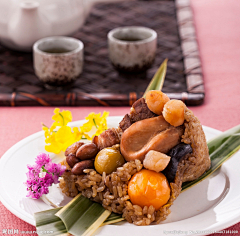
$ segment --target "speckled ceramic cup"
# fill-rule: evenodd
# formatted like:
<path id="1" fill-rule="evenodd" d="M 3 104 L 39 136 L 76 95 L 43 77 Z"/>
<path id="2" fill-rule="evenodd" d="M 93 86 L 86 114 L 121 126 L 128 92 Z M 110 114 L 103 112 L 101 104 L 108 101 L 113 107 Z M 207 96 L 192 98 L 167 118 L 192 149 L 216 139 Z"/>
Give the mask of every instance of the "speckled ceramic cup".
<path id="1" fill-rule="evenodd" d="M 41 39 L 36 42 L 33 47 L 34 59 L 34 66 L 35 72 L 39 79 L 45 84 L 47 88 L 63 87 L 70 84 L 75 81 L 82 71 L 83 67 L 83 53 L 84 47 L 83 43 L 79 40 L 69 37 L 57 36 L 55 37 L 50 37 Z"/>
<path id="2" fill-rule="evenodd" d="M 120 71 L 127 72 L 139 72 L 144 71 L 150 67 L 154 61 L 157 45 L 157 33 L 153 30 L 149 28 L 136 26 L 128 26 L 126 27 L 122 27 L 111 30 L 108 34 L 108 42 L 109 56 L 110 60 L 116 69 Z"/>

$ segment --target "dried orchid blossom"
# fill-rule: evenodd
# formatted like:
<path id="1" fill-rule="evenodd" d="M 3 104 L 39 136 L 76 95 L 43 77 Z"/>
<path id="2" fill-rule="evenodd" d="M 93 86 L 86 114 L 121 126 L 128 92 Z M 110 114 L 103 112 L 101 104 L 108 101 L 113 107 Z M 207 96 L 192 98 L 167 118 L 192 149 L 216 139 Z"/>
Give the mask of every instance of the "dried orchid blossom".
<path id="1" fill-rule="evenodd" d="M 96 114 L 93 112 L 89 114 L 86 118 L 87 122 L 80 127 L 74 127 L 72 128 L 67 124 L 72 121 L 72 115 L 70 111 L 66 111 L 64 110 L 60 112 L 60 108 L 55 108 L 53 117 L 51 119 L 55 121 L 49 129 L 44 123 L 42 129 L 44 130 L 45 138 L 45 150 L 57 154 L 61 152 L 61 151 L 65 151 L 67 147 L 78 141 L 82 139 L 86 139 L 91 140 L 96 134 L 96 136 L 100 134 L 107 129 L 107 118 L 110 113 L 104 111 L 102 117 L 100 113 Z M 89 132 L 92 131 L 93 127 L 97 128 L 96 129 L 95 133 L 90 136 Z"/>
<path id="2" fill-rule="evenodd" d="M 52 163 L 52 159 L 48 155 L 44 153 L 40 153 L 37 157 L 34 165 L 33 166 L 29 165 L 27 167 L 29 171 L 27 173 L 27 182 L 26 180 L 25 184 L 27 187 L 28 192 L 27 197 L 30 197 L 34 199 L 38 199 L 44 194 L 50 193 L 48 188 L 53 184 L 55 184 L 59 183 L 59 178 L 64 172 L 66 168 L 66 167 L 60 164 Z"/>

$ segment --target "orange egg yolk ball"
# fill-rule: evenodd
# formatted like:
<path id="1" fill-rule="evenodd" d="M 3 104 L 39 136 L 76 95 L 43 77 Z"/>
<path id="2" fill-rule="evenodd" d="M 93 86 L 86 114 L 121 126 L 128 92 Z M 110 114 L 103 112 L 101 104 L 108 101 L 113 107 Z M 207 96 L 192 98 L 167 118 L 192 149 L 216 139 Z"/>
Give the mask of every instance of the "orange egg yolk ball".
<path id="1" fill-rule="evenodd" d="M 159 210 L 161 206 L 165 205 L 168 201 L 170 197 L 170 189 L 169 184 L 166 178 L 162 173 L 158 173 L 154 171 L 150 170 L 143 169 L 135 174 L 133 176 L 129 182 L 128 187 L 128 194 L 132 203 L 135 205 L 138 205 L 142 207 L 147 206 L 149 207 L 151 205 L 157 210 Z"/>

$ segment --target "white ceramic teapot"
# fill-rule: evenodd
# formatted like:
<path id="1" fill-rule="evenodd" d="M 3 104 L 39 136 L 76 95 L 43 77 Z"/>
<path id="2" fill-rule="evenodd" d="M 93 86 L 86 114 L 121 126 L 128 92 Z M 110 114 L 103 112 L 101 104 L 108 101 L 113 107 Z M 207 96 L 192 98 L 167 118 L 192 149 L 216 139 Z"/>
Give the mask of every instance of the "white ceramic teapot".
<path id="1" fill-rule="evenodd" d="M 50 36 L 69 36 L 78 30 L 83 24 L 93 4 L 99 2 L 106 2 L 125 1 L 123 0 L 0 0 L 0 43 L 12 49 L 23 51 L 32 51 L 32 45 L 39 39 Z"/>
<path id="2" fill-rule="evenodd" d="M 83 24 L 86 17 L 86 13 L 90 7 L 90 4 L 86 4 L 83 0 L 0 0 L 0 42 L 5 45 L 13 49 L 24 51 L 30 51 L 34 42 L 41 38 L 49 36 L 70 35 L 79 29 Z"/>

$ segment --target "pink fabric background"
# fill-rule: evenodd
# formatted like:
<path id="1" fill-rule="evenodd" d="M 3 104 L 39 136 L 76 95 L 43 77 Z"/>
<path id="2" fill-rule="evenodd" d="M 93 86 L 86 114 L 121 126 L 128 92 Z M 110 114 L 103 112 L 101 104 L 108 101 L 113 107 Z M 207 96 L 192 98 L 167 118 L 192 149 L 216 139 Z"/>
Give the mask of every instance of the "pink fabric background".
<path id="1" fill-rule="evenodd" d="M 193 10 L 203 70 L 205 83 L 206 96 L 205 103 L 201 106 L 191 108 L 199 118 L 202 124 L 222 131 L 226 130 L 236 125 L 240 124 L 240 1 L 232 0 L 191 0 Z M 50 125 L 54 107 L 27 107 L 11 108 L 0 107 L 0 157 L 13 145 L 22 139 L 32 134 L 41 130 L 41 122 Z M 18 218 L 10 212 L 0 202 L 0 235 L 4 235 L 2 229 L 19 229 L 19 235 L 21 231 L 32 231 L 36 228 Z M 90 112 L 102 112 L 107 109 L 112 116 L 123 115 L 129 111 L 129 107 L 104 108 L 100 107 L 82 107 L 66 108 L 63 109 L 69 109 L 73 115 L 73 121 L 83 119 Z M 228 228 L 231 230 L 238 230 L 240 236 L 240 223 Z M 32 234 L 21 234 L 28 236 Z M 220 234 L 213 234 L 216 236 Z"/>

